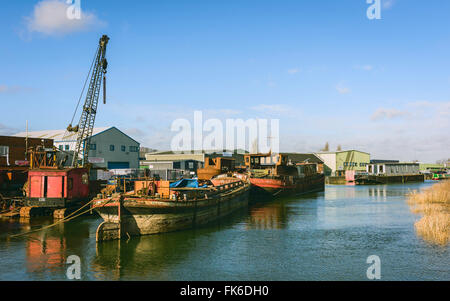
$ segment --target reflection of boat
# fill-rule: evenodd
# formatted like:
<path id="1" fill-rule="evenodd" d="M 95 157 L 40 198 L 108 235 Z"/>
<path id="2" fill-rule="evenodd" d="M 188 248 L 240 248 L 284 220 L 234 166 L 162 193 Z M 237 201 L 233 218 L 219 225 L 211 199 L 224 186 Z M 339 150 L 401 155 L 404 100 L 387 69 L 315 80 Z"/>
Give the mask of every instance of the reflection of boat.
<path id="1" fill-rule="evenodd" d="M 190 275 L 182 274 L 174 274 L 172 267 L 181 264 L 192 264 L 192 257 L 200 259 L 205 255 L 205 242 L 207 242 L 208 250 L 216 248 L 222 248 L 222 236 L 216 236 L 218 232 L 224 229 L 229 229 L 240 223 L 248 217 L 248 208 L 243 207 L 225 218 L 213 223 L 208 227 L 194 228 L 189 230 L 167 233 L 163 235 L 151 235 L 134 237 L 128 240 L 118 240 L 105 242 L 96 244 L 96 254 L 90 266 L 96 280 L 128 280 L 163 281 L 168 280 L 173 281 L 190 279 Z M 219 239 L 210 239 L 215 237 Z"/>
<path id="2" fill-rule="evenodd" d="M 286 209 L 283 204 L 278 203 L 276 204 L 272 204 L 262 207 L 255 207 L 251 209 L 250 214 L 250 221 L 248 227 L 254 229 L 282 229 L 285 227 L 286 217 Z"/>
<path id="3" fill-rule="evenodd" d="M 124 275 L 132 275 L 132 277 L 141 277 L 147 280 L 152 276 L 157 279 L 161 279 L 168 265 L 179 262 L 189 256 L 190 249 L 188 243 L 182 244 L 190 239 L 184 232 L 182 234 L 176 233 L 172 233 L 169 235 L 159 235 L 136 237 L 126 242 L 118 240 L 97 244 L 96 251 L 96 256 L 92 264 L 92 269 L 99 280 L 111 279 L 114 280 L 121 280 Z M 184 245 L 182 252 L 180 252 L 180 245 Z"/>
<path id="4" fill-rule="evenodd" d="M 144 235 L 181 230 L 208 223 L 223 217 L 242 207 L 248 205 L 249 184 L 236 178 L 225 178 L 215 181 L 214 185 L 199 188 L 198 181 L 185 179 L 182 187 L 178 186 L 181 182 L 171 184 L 167 181 L 158 181 L 152 180 L 134 181 L 135 189 L 123 195 L 114 194 L 110 197 L 102 197 L 95 200 L 92 206 L 104 220 L 97 230 L 97 240 L 105 240 L 121 238 L 125 235 L 129 236 Z"/>
<path id="5" fill-rule="evenodd" d="M 252 197 L 260 197 L 269 196 L 274 197 L 299 194 L 317 191 L 323 191 L 325 187 L 325 178 L 323 174 L 318 172 L 318 163 L 300 162 L 293 163 L 289 158 L 289 154 L 275 154 L 269 153 L 267 154 L 253 154 L 245 155 L 245 163 L 251 174 L 250 181 L 252 185 Z"/>

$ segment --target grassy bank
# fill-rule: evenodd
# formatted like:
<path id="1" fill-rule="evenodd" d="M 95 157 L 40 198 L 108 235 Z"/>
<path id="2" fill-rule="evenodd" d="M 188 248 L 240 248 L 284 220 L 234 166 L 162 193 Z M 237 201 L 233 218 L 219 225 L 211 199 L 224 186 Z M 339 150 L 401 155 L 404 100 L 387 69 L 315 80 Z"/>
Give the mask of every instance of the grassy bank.
<path id="1" fill-rule="evenodd" d="M 415 191 L 409 194 L 408 202 L 411 207 L 412 212 L 423 215 L 421 219 L 415 223 L 417 234 L 427 241 L 439 244 L 444 245 L 450 242 L 450 179 L 436 184 L 419 192 Z"/>

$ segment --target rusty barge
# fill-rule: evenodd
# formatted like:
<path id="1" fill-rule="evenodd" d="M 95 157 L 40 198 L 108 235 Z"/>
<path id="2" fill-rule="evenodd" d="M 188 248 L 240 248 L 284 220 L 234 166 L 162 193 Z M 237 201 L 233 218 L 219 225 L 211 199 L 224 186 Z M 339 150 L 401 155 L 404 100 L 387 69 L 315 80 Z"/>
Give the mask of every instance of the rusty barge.
<path id="1" fill-rule="evenodd" d="M 175 187 L 167 181 L 143 180 L 134 181 L 134 190 L 121 194 L 114 194 L 108 197 L 100 196 L 93 200 L 92 208 L 105 220 L 97 228 L 96 241 L 119 239 L 134 236 L 147 235 L 188 229 L 215 221 L 230 214 L 235 211 L 248 205 L 250 184 L 237 178 L 215 179 L 210 185 L 201 186 L 195 185 L 187 185 L 183 187 Z"/>
<path id="2" fill-rule="evenodd" d="M 245 163 L 250 174 L 250 182 L 252 186 L 252 201 L 258 201 L 261 199 L 285 196 L 290 196 L 303 194 L 311 192 L 325 191 L 325 178 L 323 173 L 319 172 L 319 168 L 317 163 L 305 162 L 294 162 L 290 159 L 288 154 L 275 154 L 269 153 L 267 154 L 249 154 L 245 156 Z"/>

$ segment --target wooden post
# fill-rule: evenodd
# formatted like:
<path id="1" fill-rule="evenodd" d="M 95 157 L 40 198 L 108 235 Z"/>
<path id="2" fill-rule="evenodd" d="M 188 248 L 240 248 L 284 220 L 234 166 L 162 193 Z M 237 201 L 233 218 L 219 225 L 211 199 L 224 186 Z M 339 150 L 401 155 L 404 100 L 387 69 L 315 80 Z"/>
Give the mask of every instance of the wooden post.
<path id="1" fill-rule="evenodd" d="M 121 195 L 118 202 L 118 222 L 119 224 L 118 235 L 119 241 L 122 237 L 122 210 L 123 200 L 123 196 Z"/>

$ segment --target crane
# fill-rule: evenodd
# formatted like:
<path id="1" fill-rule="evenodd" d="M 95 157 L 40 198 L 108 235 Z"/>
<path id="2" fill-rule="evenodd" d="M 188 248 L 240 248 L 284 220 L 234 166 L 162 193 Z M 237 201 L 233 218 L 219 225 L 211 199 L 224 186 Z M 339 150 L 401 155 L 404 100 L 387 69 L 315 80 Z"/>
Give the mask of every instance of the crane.
<path id="1" fill-rule="evenodd" d="M 88 89 L 78 125 L 74 127 L 71 123 L 67 128 L 67 132 L 73 132 L 77 134 L 77 138 L 72 160 L 71 167 L 75 168 L 87 166 L 88 161 L 88 156 L 90 145 L 90 140 L 93 133 L 94 125 L 97 112 L 97 107 L 103 79 L 103 99 L 106 104 L 106 76 L 108 63 L 106 57 L 106 51 L 109 38 L 107 35 L 103 35 L 100 39 L 96 53 L 87 78 L 74 115 L 75 116 L 77 110 L 87 82 L 89 75 L 91 75 L 89 87 Z"/>
<path id="2" fill-rule="evenodd" d="M 68 169 L 65 164 L 70 154 L 55 148 L 47 149 L 40 147 L 30 152 L 31 164 L 28 174 L 28 180 L 24 187 L 25 196 L 24 205 L 20 211 L 20 217 L 26 217 L 44 214 L 44 208 L 49 208 L 53 210 L 53 217 L 58 218 L 64 217 L 69 208 L 77 208 L 90 197 L 91 190 L 89 186 L 89 173 L 88 156 L 91 136 L 93 132 L 99 97 L 103 83 L 103 93 L 104 103 L 106 103 L 106 77 L 107 69 L 106 50 L 109 39 L 108 35 L 102 35 L 97 49 L 71 121 L 62 140 L 67 140 L 68 136 L 77 135 L 76 143 L 71 164 Z M 74 127 L 72 125 L 85 90 L 88 80 L 89 85 L 83 105 L 79 124 Z M 64 160 L 57 160 L 56 151 L 66 154 Z"/>

